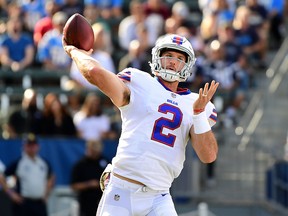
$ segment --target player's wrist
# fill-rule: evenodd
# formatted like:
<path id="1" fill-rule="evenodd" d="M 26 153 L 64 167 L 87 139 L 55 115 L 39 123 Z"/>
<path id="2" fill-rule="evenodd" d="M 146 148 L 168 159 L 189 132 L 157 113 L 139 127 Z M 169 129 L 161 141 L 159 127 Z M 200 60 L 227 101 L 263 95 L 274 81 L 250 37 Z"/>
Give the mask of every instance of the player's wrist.
<path id="1" fill-rule="evenodd" d="M 211 127 L 208 120 L 205 112 L 202 112 L 196 115 L 195 113 L 193 116 L 194 132 L 196 134 L 202 134 L 207 132 L 211 130 Z"/>
<path id="2" fill-rule="evenodd" d="M 76 52 L 77 51 L 77 48 L 75 47 L 72 48 L 70 52 L 70 56 L 71 56 L 71 58 L 73 59 L 73 57 L 75 56 L 75 53 L 78 53 Z M 74 54 L 74 55 L 73 55 Z"/>
<path id="3" fill-rule="evenodd" d="M 193 112 L 194 113 L 192 114 L 197 115 L 203 112 L 205 109 L 203 108 L 195 109 L 194 107 Z"/>

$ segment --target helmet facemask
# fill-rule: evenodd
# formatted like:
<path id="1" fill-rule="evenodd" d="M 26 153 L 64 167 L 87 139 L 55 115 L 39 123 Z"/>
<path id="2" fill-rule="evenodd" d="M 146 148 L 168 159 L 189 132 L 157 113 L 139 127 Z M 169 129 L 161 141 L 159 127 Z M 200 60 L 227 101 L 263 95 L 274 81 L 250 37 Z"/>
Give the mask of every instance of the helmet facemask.
<path id="1" fill-rule="evenodd" d="M 153 71 L 161 76 L 165 81 L 172 82 L 176 81 L 183 82 L 188 78 L 191 74 L 189 67 L 189 64 L 188 64 L 184 61 L 173 57 L 163 56 L 159 57 L 154 60 L 158 63 L 154 65 L 156 66 Z M 171 60 L 178 61 L 178 66 L 176 67 L 172 65 L 170 65 Z"/>
<path id="2" fill-rule="evenodd" d="M 152 50 L 152 63 L 150 63 L 151 70 L 154 75 L 159 76 L 166 81 L 171 82 L 177 81 L 182 82 L 186 81 L 186 79 L 190 76 L 192 72 L 191 70 L 195 62 L 194 52 L 190 43 L 186 38 L 175 35 L 166 35 L 157 40 L 156 45 Z M 186 56 L 186 62 L 182 61 L 182 60 L 177 58 L 178 64 L 177 69 L 167 63 L 176 58 L 161 55 L 167 50 L 173 51 L 177 52 L 182 53 Z"/>

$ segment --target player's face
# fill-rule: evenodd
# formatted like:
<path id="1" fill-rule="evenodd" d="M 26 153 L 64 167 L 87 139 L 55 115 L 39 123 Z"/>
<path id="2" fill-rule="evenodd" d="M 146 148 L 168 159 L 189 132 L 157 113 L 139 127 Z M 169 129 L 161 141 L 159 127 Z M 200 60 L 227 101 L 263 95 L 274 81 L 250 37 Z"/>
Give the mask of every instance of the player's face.
<path id="1" fill-rule="evenodd" d="M 161 63 L 162 68 L 168 69 L 171 70 L 178 72 L 182 70 L 185 65 L 186 57 L 185 55 L 179 52 L 175 51 L 166 51 L 162 54 Z"/>

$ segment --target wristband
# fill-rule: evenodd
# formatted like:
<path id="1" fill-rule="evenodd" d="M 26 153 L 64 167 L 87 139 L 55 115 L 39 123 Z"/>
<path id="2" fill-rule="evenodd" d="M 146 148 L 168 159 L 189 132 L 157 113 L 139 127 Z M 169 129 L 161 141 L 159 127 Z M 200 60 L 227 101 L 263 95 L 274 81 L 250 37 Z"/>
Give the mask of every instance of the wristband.
<path id="1" fill-rule="evenodd" d="M 193 115 L 193 119 L 194 129 L 195 134 L 202 134 L 211 130 L 211 127 L 208 120 L 206 116 L 206 112 L 202 112 L 196 115 Z"/>
<path id="2" fill-rule="evenodd" d="M 195 113 L 200 113 L 204 111 L 206 109 L 202 108 L 200 109 L 193 109 L 193 112 Z M 198 114 L 195 114 L 195 116 L 196 115 Z"/>

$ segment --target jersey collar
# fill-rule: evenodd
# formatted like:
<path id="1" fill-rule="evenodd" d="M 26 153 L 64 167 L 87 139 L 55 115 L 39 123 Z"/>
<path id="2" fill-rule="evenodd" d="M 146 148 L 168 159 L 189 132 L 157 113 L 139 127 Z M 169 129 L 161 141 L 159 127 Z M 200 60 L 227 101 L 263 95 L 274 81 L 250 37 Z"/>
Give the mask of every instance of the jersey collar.
<path id="1" fill-rule="evenodd" d="M 191 91 L 187 88 L 179 88 L 178 86 L 177 91 L 176 93 L 180 95 L 186 95 L 191 93 Z M 167 90 L 171 92 L 172 92 L 169 88 L 165 86 L 161 80 L 157 77 L 156 76 L 156 80 Z"/>

